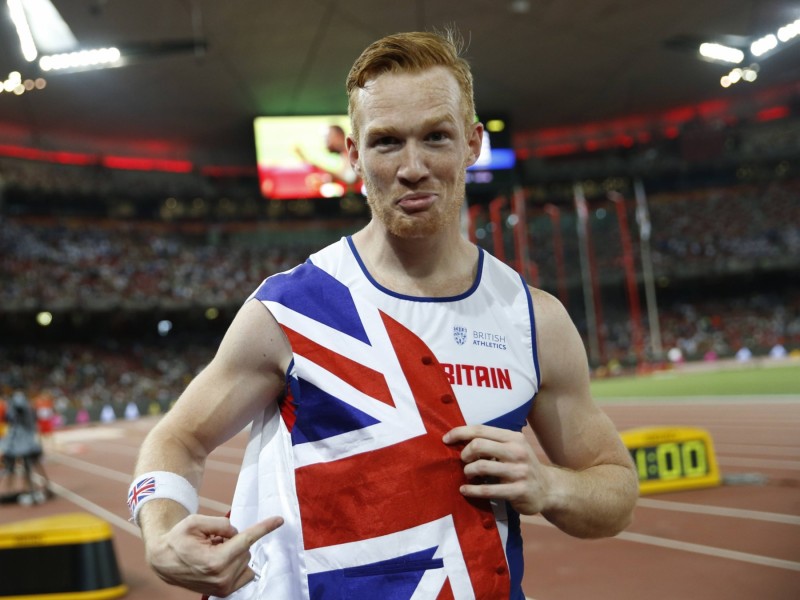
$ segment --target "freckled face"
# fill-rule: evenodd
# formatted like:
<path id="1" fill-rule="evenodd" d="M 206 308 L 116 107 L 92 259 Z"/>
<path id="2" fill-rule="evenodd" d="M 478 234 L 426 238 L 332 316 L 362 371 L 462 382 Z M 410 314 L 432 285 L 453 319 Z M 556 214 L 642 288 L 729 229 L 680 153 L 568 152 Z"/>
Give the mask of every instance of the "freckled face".
<path id="1" fill-rule="evenodd" d="M 482 128 L 480 124 L 466 125 L 462 109 L 460 89 L 453 75 L 443 67 L 436 67 L 422 72 L 397 74 L 385 73 L 372 80 L 360 91 L 353 118 L 358 122 L 359 140 L 347 138 L 351 163 L 364 182 L 373 216 L 392 234 L 402 238 L 426 237 L 454 223 L 456 227 L 465 192 L 465 168 L 476 161 L 480 151 Z"/>

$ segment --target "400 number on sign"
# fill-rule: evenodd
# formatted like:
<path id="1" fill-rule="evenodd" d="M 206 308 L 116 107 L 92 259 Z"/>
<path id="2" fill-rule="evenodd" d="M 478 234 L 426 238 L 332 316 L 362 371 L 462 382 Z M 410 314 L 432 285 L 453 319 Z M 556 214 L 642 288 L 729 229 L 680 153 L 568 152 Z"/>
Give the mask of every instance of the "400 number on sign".
<path id="1" fill-rule="evenodd" d="M 720 484 L 721 479 L 710 434 L 705 430 L 697 428 L 676 426 L 638 428 L 621 432 L 623 442 L 629 450 L 636 466 L 639 477 L 641 495 L 716 486 Z"/>

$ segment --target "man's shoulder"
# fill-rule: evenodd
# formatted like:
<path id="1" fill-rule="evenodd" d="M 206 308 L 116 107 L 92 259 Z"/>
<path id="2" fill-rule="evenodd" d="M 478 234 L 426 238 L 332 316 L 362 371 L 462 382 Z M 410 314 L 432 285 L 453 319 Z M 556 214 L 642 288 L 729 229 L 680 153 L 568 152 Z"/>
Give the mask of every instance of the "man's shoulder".
<path id="1" fill-rule="evenodd" d="M 253 297 L 262 301 L 272 301 L 284 304 L 297 303 L 301 298 L 305 297 L 307 301 L 314 297 L 318 299 L 322 295 L 337 295 L 347 292 L 338 289 L 345 287 L 336 275 L 337 267 L 341 262 L 342 252 L 346 251 L 346 240 L 343 239 L 328 246 L 310 256 L 304 263 L 300 264 L 289 270 L 268 277 L 254 293 Z"/>
<path id="2" fill-rule="evenodd" d="M 335 265 L 341 262 L 342 253 L 348 251 L 348 237 L 342 237 L 310 255 L 307 262 L 325 270 L 331 271 L 329 265 Z"/>
<path id="3" fill-rule="evenodd" d="M 491 290 L 493 295 L 503 298 L 508 302 L 525 301 L 530 296 L 529 287 L 520 273 L 507 264 L 485 251 L 481 251 L 482 263 L 481 272 L 481 284 Z"/>
<path id="4" fill-rule="evenodd" d="M 272 275 L 263 281 L 253 295 L 255 299 L 262 301 L 276 301 L 280 302 L 285 298 L 293 295 L 307 293 L 317 278 L 319 269 L 308 260 L 291 269 Z"/>
<path id="5" fill-rule="evenodd" d="M 565 318 L 570 319 L 569 315 L 565 307 L 559 299 L 552 294 L 536 287 L 528 285 L 528 289 L 537 313 L 537 320 L 546 319 L 561 320 Z"/>
<path id="6" fill-rule="evenodd" d="M 260 284 L 251 297 L 264 301 L 269 300 L 289 291 L 299 292 L 306 286 L 319 284 L 315 279 L 321 275 L 317 271 L 328 271 L 323 265 L 336 262 L 336 254 L 340 251 L 341 239 L 312 254 L 303 262 L 287 270 L 270 275 Z"/>

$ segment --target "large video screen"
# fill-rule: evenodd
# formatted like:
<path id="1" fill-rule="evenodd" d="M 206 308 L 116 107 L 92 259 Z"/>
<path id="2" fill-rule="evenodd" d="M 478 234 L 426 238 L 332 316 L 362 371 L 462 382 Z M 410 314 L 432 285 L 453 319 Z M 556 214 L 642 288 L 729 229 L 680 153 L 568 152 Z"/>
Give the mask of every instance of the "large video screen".
<path id="1" fill-rule="evenodd" d="M 516 156 L 511 144 L 511 137 L 506 118 L 501 115 L 484 115 L 480 118 L 484 125 L 483 141 L 480 155 L 476 163 L 469 167 L 466 178 L 466 182 L 472 189 L 487 184 L 491 187 L 497 184 L 508 183 L 513 180 L 516 163 Z"/>
<path id="2" fill-rule="evenodd" d="M 361 184 L 350 167 L 345 148 L 345 138 L 350 132 L 348 115 L 327 115 L 323 116 L 257 117 L 254 121 L 256 155 L 261 193 L 267 199 L 282 199 L 336 198 L 361 191 Z"/>
<path id="3" fill-rule="evenodd" d="M 338 198 L 350 194 L 363 194 L 362 184 L 350 167 L 345 146 L 345 138 L 350 132 L 348 115 L 257 117 L 254 122 L 256 153 L 261 194 L 267 199 L 295 199 Z M 507 132 L 489 132 L 488 127 L 484 134 L 482 152 L 476 163 L 468 168 L 467 184 L 496 183 L 498 174 L 513 171 L 516 161 Z"/>
<path id="4" fill-rule="evenodd" d="M 512 148 L 502 148 L 493 146 L 492 136 L 488 131 L 484 131 L 481 152 L 477 160 L 468 170 L 501 170 L 514 168 L 516 161 L 516 157 Z"/>

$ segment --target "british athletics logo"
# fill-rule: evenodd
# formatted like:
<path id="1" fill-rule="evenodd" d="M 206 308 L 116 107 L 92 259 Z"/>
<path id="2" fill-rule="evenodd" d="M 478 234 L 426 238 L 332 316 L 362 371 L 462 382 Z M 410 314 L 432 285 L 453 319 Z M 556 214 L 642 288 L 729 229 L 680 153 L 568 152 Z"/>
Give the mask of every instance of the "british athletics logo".
<path id="1" fill-rule="evenodd" d="M 417 335 L 358 296 L 325 272 L 308 263 L 287 274 L 273 277 L 256 294 L 278 320 L 292 345 L 295 363 L 289 379 L 290 394 L 281 411 L 293 442 L 297 498 L 299 502 L 310 598 L 390 598 L 414 600 L 508 598 L 511 586 L 503 539 L 488 501 L 467 500 L 458 491 L 465 481 L 459 448 L 445 446 L 442 434 L 465 421 L 441 364 Z"/>
<path id="2" fill-rule="evenodd" d="M 458 345 L 464 345 L 466 341 L 467 337 L 467 328 L 462 326 L 453 326 L 453 333 L 454 339 Z"/>

